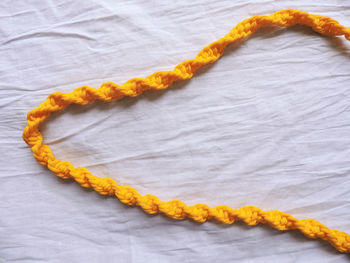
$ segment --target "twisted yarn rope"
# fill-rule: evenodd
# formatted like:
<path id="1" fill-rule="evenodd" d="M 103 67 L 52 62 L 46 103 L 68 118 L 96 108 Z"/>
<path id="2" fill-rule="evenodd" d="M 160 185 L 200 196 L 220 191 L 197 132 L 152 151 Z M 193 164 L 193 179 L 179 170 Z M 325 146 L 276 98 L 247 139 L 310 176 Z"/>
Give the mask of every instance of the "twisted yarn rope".
<path id="1" fill-rule="evenodd" d="M 184 61 L 176 66 L 173 70 L 156 72 L 145 78 L 134 78 L 129 80 L 122 85 L 118 85 L 112 82 L 102 84 L 100 88 L 96 89 L 86 86 L 80 87 L 69 93 L 56 92 L 51 94 L 40 106 L 30 111 L 27 116 L 27 124 L 23 133 L 23 139 L 30 146 L 34 156 L 39 163 L 46 166 L 58 176 L 65 179 L 72 178 L 82 186 L 88 188 L 92 188 L 97 192 L 103 195 L 115 196 L 123 203 L 128 205 L 139 206 L 146 212 L 150 214 L 162 213 L 174 219 L 181 219 L 190 218 L 198 222 L 204 222 L 212 218 L 225 224 L 231 224 L 239 220 L 243 221 L 249 225 L 256 225 L 260 223 L 266 223 L 277 230 L 299 230 L 306 236 L 310 238 L 319 238 L 327 241 L 339 251 L 350 253 L 350 235 L 334 229 L 330 229 L 317 221 L 312 219 L 298 220 L 289 214 L 278 211 L 265 211 L 253 206 L 242 207 L 237 210 L 224 205 L 213 207 L 203 204 L 188 206 L 181 201 L 175 200 L 166 202 L 159 200 L 156 196 L 148 194 L 143 196 L 135 189 L 131 187 L 118 185 L 112 178 L 101 178 L 92 174 L 85 168 L 75 168 L 70 162 L 57 160 L 48 145 L 43 144 L 43 137 L 39 130 L 39 126 L 50 114 L 64 109 L 72 103 L 83 105 L 89 104 L 97 100 L 108 102 L 119 99 L 125 96 L 134 97 L 140 95 L 143 91 L 151 89 L 159 90 L 168 88 L 174 81 L 190 79 L 201 66 L 215 62 L 223 53 L 226 46 L 236 41 L 250 36 L 260 28 L 270 26 L 288 27 L 299 24 L 308 26 L 320 34 L 332 36 L 344 35 L 346 39 L 350 41 L 350 29 L 343 26 L 333 19 L 328 17 L 306 13 L 298 10 L 286 9 L 266 16 L 262 15 L 255 15 L 241 22 L 226 35 L 202 49 L 194 59 Z"/>

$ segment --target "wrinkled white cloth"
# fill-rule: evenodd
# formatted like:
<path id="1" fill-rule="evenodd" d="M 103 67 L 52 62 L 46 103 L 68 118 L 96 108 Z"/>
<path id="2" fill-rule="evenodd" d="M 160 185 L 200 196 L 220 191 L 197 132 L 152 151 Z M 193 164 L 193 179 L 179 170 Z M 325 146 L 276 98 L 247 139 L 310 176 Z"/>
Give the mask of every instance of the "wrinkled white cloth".
<path id="1" fill-rule="evenodd" d="M 120 203 L 116 198 L 104 197 L 69 180 L 62 180 L 35 161 L 30 150 L 21 138 L 27 112 L 36 107 L 53 91 L 69 92 L 85 84 L 96 88 L 108 80 L 120 84 L 133 77 L 145 77 L 156 71 L 171 69 L 184 60 L 192 58 L 205 46 L 225 35 L 239 22 L 255 14 L 269 14 L 285 8 L 293 8 L 331 17 L 350 27 L 350 5 L 348 1 L 278 1 L 266 0 L 253 3 L 246 1 L 155 1 L 135 0 L 120 2 L 110 0 L 48 1 L 4 1 L 0 2 L 0 147 L 2 155 L 0 162 L 0 262 L 236 262 L 348 262 L 349 256 L 339 253 L 326 242 L 308 239 L 297 231 L 281 232 L 264 225 L 250 227 L 241 222 L 228 226 L 213 222 L 198 224 L 189 220 L 177 221 L 159 215 L 150 217 L 139 208 L 131 208 Z M 329 227 L 350 233 L 350 44 L 342 37 L 322 37 L 306 27 L 297 26 L 289 29 L 270 28 L 261 30 L 248 40 L 231 45 L 217 63 L 201 68 L 192 80 L 177 83 L 164 91 L 147 91 L 142 96 L 109 103 L 98 102 L 85 107 L 74 105 L 62 112 L 54 114 L 41 127 L 45 141 L 52 149 L 57 158 L 70 161 L 77 167 L 85 167 L 98 176 L 114 178 L 119 184 L 133 186 L 143 194 L 154 194 L 164 201 L 178 199 L 188 204 L 205 203 L 211 206 L 228 205 L 235 208 L 252 204 L 264 210 L 278 210 L 289 213 L 299 219 L 314 218 Z"/>

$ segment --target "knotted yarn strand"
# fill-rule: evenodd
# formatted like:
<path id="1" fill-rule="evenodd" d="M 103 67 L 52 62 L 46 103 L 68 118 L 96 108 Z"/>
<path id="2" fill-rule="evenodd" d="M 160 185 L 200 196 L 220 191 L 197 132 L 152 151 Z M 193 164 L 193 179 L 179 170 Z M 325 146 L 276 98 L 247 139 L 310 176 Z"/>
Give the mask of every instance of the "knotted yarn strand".
<path id="1" fill-rule="evenodd" d="M 213 207 L 203 204 L 189 206 L 178 200 L 174 200 L 166 202 L 159 200 L 156 196 L 148 194 L 143 196 L 135 189 L 129 186 L 120 186 L 112 178 L 101 178 L 91 174 L 87 168 L 75 168 L 70 162 L 58 160 L 53 154 L 49 146 L 43 143 L 43 138 L 38 126 L 47 119 L 50 114 L 64 109 L 71 104 L 87 105 L 97 100 L 109 102 L 128 96 L 133 97 L 140 95 L 143 91 L 151 89 L 157 90 L 166 89 L 175 81 L 190 79 L 198 69 L 204 65 L 214 62 L 221 57 L 227 45 L 250 36 L 260 28 L 268 26 L 290 27 L 298 24 L 310 27 L 315 31 L 323 35 L 334 36 L 344 35 L 346 39 L 350 41 L 350 28 L 344 27 L 335 20 L 329 17 L 311 14 L 293 9 L 285 9 L 269 15 L 255 15 L 237 24 L 228 34 L 203 48 L 194 59 L 184 61 L 177 65 L 173 70 L 156 72 L 145 78 L 134 78 L 129 80 L 122 85 L 118 85 L 112 82 L 104 83 L 97 89 L 86 86 L 80 87 L 69 93 L 56 92 L 49 95 L 45 101 L 27 114 L 27 124 L 23 132 L 23 139 L 30 147 L 36 160 L 41 164 L 47 167 L 59 177 L 66 179 L 71 178 L 84 187 L 93 189 L 102 195 L 116 196 L 122 203 L 132 206 L 139 206 L 146 212 L 150 214 L 162 213 L 173 219 L 181 219 L 190 218 L 195 221 L 202 222 L 214 219 L 225 224 L 232 224 L 239 219 L 249 225 L 256 225 L 260 223 L 267 224 L 278 230 L 298 230 L 310 238 L 318 238 L 327 241 L 339 251 L 350 253 L 350 234 L 329 228 L 312 219 L 298 220 L 289 214 L 278 211 L 265 211 L 253 206 L 248 206 L 234 209 L 224 205 Z"/>

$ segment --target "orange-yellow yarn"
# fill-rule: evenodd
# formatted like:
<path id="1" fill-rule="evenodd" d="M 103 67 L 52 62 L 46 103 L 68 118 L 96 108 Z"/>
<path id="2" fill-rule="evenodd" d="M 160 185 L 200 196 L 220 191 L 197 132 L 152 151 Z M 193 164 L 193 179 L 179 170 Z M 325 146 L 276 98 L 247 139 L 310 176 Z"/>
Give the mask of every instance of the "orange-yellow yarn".
<path id="1" fill-rule="evenodd" d="M 126 96 L 133 97 L 140 95 L 143 91 L 151 89 L 159 90 L 164 89 L 171 85 L 174 81 L 190 79 L 201 66 L 215 62 L 223 53 L 226 46 L 231 43 L 249 36 L 260 28 L 273 25 L 283 27 L 287 27 L 299 24 L 308 26 L 320 34 L 333 36 L 344 35 L 346 39 L 350 41 L 350 28 L 346 28 L 331 18 L 312 14 L 292 9 L 286 9 L 267 16 L 255 15 L 241 22 L 226 35 L 202 49 L 194 59 L 187 60 L 179 64 L 172 71 L 159 71 L 145 78 L 134 78 L 129 80 L 121 86 L 111 82 L 102 84 L 100 88 L 96 89 L 86 86 L 80 87 L 69 93 L 56 92 L 51 94 L 40 106 L 30 111 L 27 116 L 27 124 L 23 133 L 23 138 L 30 147 L 37 161 L 41 164 L 46 166 L 58 176 L 62 178 L 72 178 L 84 187 L 91 188 L 103 195 L 116 196 L 123 204 L 140 206 L 146 212 L 150 214 L 163 213 L 169 217 L 176 219 L 190 218 L 198 222 L 204 222 L 210 219 L 214 219 L 226 224 L 231 224 L 238 220 L 242 220 L 249 225 L 255 225 L 259 223 L 266 223 L 279 230 L 289 230 L 298 229 L 306 236 L 312 238 L 318 238 L 328 241 L 340 252 L 350 252 L 350 236 L 346 233 L 334 229 L 330 229 L 313 219 L 307 219 L 299 220 L 286 213 L 278 211 L 265 211 L 253 206 L 242 207 L 238 209 L 234 209 L 227 206 L 210 207 L 204 204 L 189 206 L 180 201 L 176 200 L 165 202 L 160 200 L 154 195 L 142 195 L 132 187 L 118 185 L 112 178 L 101 178 L 91 174 L 86 168 L 76 168 L 69 162 L 56 159 L 48 145 L 43 144 L 43 138 L 38 127 L 52 112 L 56 112 L 65 108 L 72 103 L 83 105 L 99 100 L 109 102 Z"/>

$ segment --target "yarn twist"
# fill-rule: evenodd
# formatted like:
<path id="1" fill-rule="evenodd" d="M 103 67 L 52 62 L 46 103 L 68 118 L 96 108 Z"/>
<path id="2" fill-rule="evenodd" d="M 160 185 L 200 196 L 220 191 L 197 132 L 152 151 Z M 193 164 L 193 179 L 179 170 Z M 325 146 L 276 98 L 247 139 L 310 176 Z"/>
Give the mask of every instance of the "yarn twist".
<path id="1" fill-rule="evenodd" d="M 156 72 L 145 78 L 134 78 L 129 80 L 122 85 L 118 85 L 112 82 L 102 84 L 100 88 L 96 89 L 86 86 L 80 87 L 69 93 L 56 92 L 51 94 L 40 106 L 30 111 L 27 116 L 27 125 L 23 132 L 23 139 L 30 146 L 36 160 L 41 164 L 47 167 L 58 176 L 65 179 L 72 178 L 83 187 L 90 188 L 103 195 L 115 196 L 125 205 L 139 206 L 146 212 L 150 214 L 162 213 L 174 219 L 181 219 L 190 218 L 195 221 L 202 222 L 213 219 L 229 225 L 239 220 L 249 225 L 256 225 L 260 223 L 265 223 L 278 230 L 299 230 L 306 236 L 310 238 L 319 238 L 327 241 L 339 251 L 350 253 L 350 236 L 346 233 L 334 229 L 330 229 L 313 219 L 307 219 L 299 220 L 288 214 L 278 211 L 265 211 L 253 206 L 248 206 L 234 209 L 224 205 L 213 207 L 203 204 L 188 206 L 181 201 L 175 200 L 166 202 L 159 200 L 156 196 L 148 194 L 143 196 L 135 189 L 131 187 L 118 185 L 112 178 L 101 178 L 93 175 L 85 168 L 75 168 L 70 162 L 57 160 L 48 145 L 43 144 L 43 137 L 39 130 L 39 126 L 50 114 L 64 109 L 72 103 L 83 105 L 89 104 L 97 100 L 108 102 L 126 97 L 134 97 L 140 95 L 143 91 L 151 89 L 157 90 L 166 89 L 175 81 L 190 79 L 198 69 L 204 65 L 214 62 L 221 57 L 226 46 L 238 40 L 246 38 L 262 27 L 271 26 L 288 27 L 298 24 L 308 26 L 320 34 L 332 36 L 344 35 L 346 39 L 350 41 L 350 29 L 341 25 L 335 20 L 328 17 L 306 13 L 298 10 L 286 9 L 267 16 L 261 15 L 255 15 L 241 22 L 226 35 L 203 48 L 194 59 L 184 61 L 176 66 L 173 70 Z"/>

